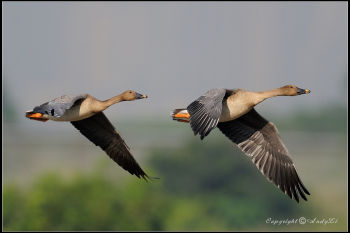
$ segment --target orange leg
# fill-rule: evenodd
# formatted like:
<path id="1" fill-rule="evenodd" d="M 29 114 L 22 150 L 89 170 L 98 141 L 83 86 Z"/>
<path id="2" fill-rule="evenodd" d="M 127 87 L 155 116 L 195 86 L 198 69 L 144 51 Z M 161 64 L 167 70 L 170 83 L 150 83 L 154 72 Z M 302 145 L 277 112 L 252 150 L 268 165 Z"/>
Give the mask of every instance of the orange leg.
<path id="1" fill-rule="evenodd" d="M 175 120 L 177 118 L 185 118 L 189 119 L 190 118 L 190 114 L 186 113 L 178 113 L 174 115 Z"/>
<path id="2" fill-rule="evenodd" d="M 190 114 L 186 113 L 177 113 L 173 115 L 173 120 L 178 120 L 176 121 L 187 123 L 189 122 Z"/>
<path id="3" fill-rule="evenodd" d="M 42 118 L 43 114 L 39 113 L 26 113 L 26 117 L 32 120 L 43 121 L 41 122 L 45 122 L 49 119 L 46 119 Z"/>

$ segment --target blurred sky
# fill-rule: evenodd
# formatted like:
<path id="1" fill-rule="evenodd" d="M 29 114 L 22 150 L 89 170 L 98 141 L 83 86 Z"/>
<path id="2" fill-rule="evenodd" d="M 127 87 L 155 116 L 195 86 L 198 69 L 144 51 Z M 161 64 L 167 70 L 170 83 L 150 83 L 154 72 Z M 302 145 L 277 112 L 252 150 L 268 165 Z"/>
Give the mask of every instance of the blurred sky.
<path id="1" fill-rule="evenodd" d="M 185 107 L 193 100 L 209 89 L 216 87 L 239 88 L 258 91 L 275 88 L 288 84 L 295 84 L 300 87 L 312 89 L 310 95 L 291 98 L 282 97 L 266 101 L 261 108 L 277 112 L 291 113 L 300 107 L 305 108 L 314 108 L 333 103 L 347 103 L 348 35 L 348 2 L 343 2 L 2 2 L 2 75 L 4 88 L 19 114 L 23 114 L 20 120 L 25 121 L 24 112 L 40 104 L 64 94 L 90 93 L 100 99 L 106 99 L 127 89 L 131 89 L 149 95 L 149 99 L 111 107 L 107 114 L 124 117 L 155 114 L 168 115 L 173 108 Z"/>

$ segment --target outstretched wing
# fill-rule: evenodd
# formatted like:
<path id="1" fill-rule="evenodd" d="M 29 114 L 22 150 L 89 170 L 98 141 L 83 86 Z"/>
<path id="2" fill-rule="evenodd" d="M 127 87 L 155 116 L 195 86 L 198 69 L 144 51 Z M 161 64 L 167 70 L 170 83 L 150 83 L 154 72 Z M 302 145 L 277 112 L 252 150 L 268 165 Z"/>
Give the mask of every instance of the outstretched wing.
<path id="1" fill-rule="evenodd" d="M 224 98 L 226 93 L 226 89 L 216 88 L 217 89 L 212 89 L 207 92 L 189 105 L 187 109 L 190 115 L 190 124 L 193 131 L 195 135 L 200 134 L 200 138 L 202 139 L 210 133 L 210 131 L 216 127 L 220 118 L 222 109 L 222 102 Z"/>
<path id="2" fill-rule="evenodd" d="M 101 147 L 115 162 L 130 173 L 140 178 L 141 177 L 145 179 L 149 177 L 146 174 L 141 168 L 131 154 L 128 147 L 125 142 L 104 114 L 102 111 L 90 117 L 79 121 L 71 121 L 72 125 L 80 131 L 80 132 L 97 146 Z"/>
<path id="3" fill-rule="evenodd" d="M 82 95 L 72 96 L 68 95 L 64 95 L 34 108 L 33 111 L 34 112 L 38 113 L 47 114 L 55 117 L 59 117 L 63 116 L 66 110 L 69 109 L 75 104 L 79 103 L 84 100 L 87 96 L 86 94 Z"/>
<path id="4" fill-rule="evenodd" d="M 294 199 L 299 203 L 299 195 L 305 200 L 307 200 L 305 193 L 309 195 L 310 194 L 301 181 L 297 173 L 293 162 L 287 150 L 280 137 L 277 129 L 273 123 L 269 122 L 262 117 L 253 108 L 251 111 L 237 119 L 231 121 L 219 123 L 218 128 L 245 153 L 252 158 L 252 161 L 266 178 L 275 184 L 280 189 L 292 199 Z"/>

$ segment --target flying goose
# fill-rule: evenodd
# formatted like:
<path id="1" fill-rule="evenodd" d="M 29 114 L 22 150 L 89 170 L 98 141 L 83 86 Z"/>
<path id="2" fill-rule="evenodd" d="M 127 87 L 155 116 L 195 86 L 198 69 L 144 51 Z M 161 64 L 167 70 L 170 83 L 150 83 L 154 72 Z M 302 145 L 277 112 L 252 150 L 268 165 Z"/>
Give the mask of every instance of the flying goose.
<path id="1" fill-rule="evenodd" d="M 138 178 L 143 177 L 146 181 L 148 177 L 133 157 L 129 149 L 130 149 L 117 131 L 104 114 L 103 110 L 114 104 L 124 101 L 131 101 L 148 97 L 131 90 L 127 90 L 121 94 L 104 101 L 101 101 L 90 95 L 86 94 L 78 95 L 74 96 L 70 95 L 64 95 L 34 108 L 33 110 L 27 111 L 25 116 L 30 119 L 44 122 L 48 120 L 59 121 L 68 121 L 86 137 L 97 146 L 101 147 L 116 163 L 133 175 L 136 175 Z"/>
<path id="2" fill-rule="evenodd" d="M 278 96 L 295 96 L 310 93 L 310 90 L 298 88 L 294 85 L 287 85 L 280 88 L 261 92 L 253 92 L 240 89 L 232 89 L 216 88 L 210 90 L 191 103 L 186 109 L 175 109 L 172 113 L 173 120 L 189 123 L 195 135 L 199 134 L 201 139 L 205 137 L 216 127 L 235 144 L 247 155 L 251 157 L 252 161 L 266 178 L 291 198 L 299 202 L 299 195 L 307 202 L 306 194 L 311 195 L 301 181 L 297 173 L 293 162 L 287 150 L 280 137 L 277 129 L 273 123 L 268 121 L 258 114 L 253 107 L 268 98 Z"/>

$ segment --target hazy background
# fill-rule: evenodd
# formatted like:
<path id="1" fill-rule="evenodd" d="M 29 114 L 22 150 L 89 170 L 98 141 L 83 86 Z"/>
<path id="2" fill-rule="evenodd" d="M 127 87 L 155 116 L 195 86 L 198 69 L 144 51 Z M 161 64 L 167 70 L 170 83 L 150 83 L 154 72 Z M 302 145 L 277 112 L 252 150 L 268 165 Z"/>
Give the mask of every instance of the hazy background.
<path id="1" fill-rule="evenodd" d="M 347 230 L 347 145 L 348 45 L 348 2 L 87 2 L 2 2 L 3 155 L 4 211 L 4 229 L 41 230 L 87 230 L 91 229 L 110 230 L 252 230 Z M 258 91 L 275 88 L 291 83 L 312 90 L 310 95 L 274 98 L 266 101 L 256 108 L 261 114 L 276 124 L 291 154 L 304 183 L 312 194 L 308 202 L 297 205 L 264 179 L 241 152 L 234 150 L 229 140 L 218 132 L 214 132 L 202 142 L 194 136 L 189 126 L 171 121 L 169 114 L 172 109 L 186 106 L 210 88 L 218 87 L 237 88 Z M 149 95 L 148 99 L 115 105 L 106 110 L 106 114 L 125 139 L 135 157 L 151 175 L 162 177 L 160 182 L 151 185 L 153 193 L 149 193 L 151 188 L 117 167 L 105 154 L 81 135 L 68 123 L 30 121 L 23 116 L 25 111 L 61 95 L 88 93 L 102 100 L 118 94 L 128 88 Z M 100 204 L 83 214 L 60 219 L 69 212 L 62 203 L 68 203 L 64 190 L 70 189 L 60 183 L 87 182 L 89 187 L 96 187 L 90 181 L 96 178 L 106 181 L 106 190 L 119 189 L 130 184 L 131 194 L 141 186 L 140 200 L 150 201 L 147 195 L 163 198 L 153 200 L 156 214 L 165 218 L 145 219 L 143 223 L 135 223 L 125 216 L 133 216 L 133 211 L 146 212 L 148 207 L 130 206 L 131 213 L 116 207 L 107 212 L 109 217 L 116 211 L 122 215 L 117 225 L 90 226 L 93 220 L 68 224 L 69 220 L 95 213 Z M 277 213 L 275 219 L 306 217 L 333 217 L 340 220 L 337 224 L 306 224 L 281 228 L 264 223 L 271 213 Z M 46 183 L 53 184 L 54 192 L 62 195 L 62 201 L 57 204 L 63 211 L 52 217 L 60 223 L 55 225 L 48 219 L 42 220 L 51 210 L 36 204 L 48 197 Z M 204 172 L 183 173 L 195 157 L 196 151 L 202 151 L 198 158 Z M 186 189 L 202 182 L 210 182 L 208 176 L 220 173 L 213 184 L 226 180 L 221 186 L 200 186 L 196 189 Z M 248 206 L 254 196 L 248 196 L 262 189 L 267 189 L 266 196 L 252 206 Z M 16 196 L 35 196 L 31 199 L 21 199 L 27 208 L 43 214 L 36 215 L 12 203 L 21 203 Z M 134 201 L 127 192 L 123 198 L 114 197 L 119 206 Z M 245 203 L 235 192 L 247 186 Z M 244 171 L 254 175 L 243 181 L 236 177 Z M 272 210 L 259 205 L 270 197 Z M 223 160 L 209 160 L 223 149 Z M 173 215 L 168 216 L 157 213 L 165 206 Z M 217 213 L 204 204 L 213 200 Z M 92 196 L 86 201 L 101 200 L 101 195 Z M 55 178 L 49 181 L 41 180 L 53 173 Z M 238 170 L 244 160 L 248 164 L 246 169 Z M 41 187 L 44 193 L 39 195 L 32 194 Z M 211 168 L 215 163 L 221 164 L 216 170 Z M 173 183 L 175 187 L 168 187 L 166 183 Z M 236 176 L 229 173 L 238 169 Z M 243 209 L 236 209 L 239 202 Z M 171 160 L 178 157 L 179 161 Z"/>

